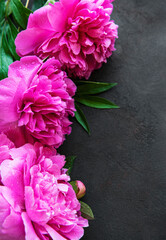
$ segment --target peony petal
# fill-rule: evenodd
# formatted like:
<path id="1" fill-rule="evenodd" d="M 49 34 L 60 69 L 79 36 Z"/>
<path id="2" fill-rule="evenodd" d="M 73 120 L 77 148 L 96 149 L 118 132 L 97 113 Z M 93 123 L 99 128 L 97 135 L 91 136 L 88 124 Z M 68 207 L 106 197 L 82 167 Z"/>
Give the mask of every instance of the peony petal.
<path id="1" fill-rule="evenodd" d="M 23 173 L 23 161 L 20 162 L 19 159 L 18 160 L 10 161 L 12 160 L 7 160 L 3 161 L 0 167 L 1 173 L 1 180 L 4 185 L 11 189 L 14 189 L 14 193 L 16 197 L 15 200 L 15 205 L 17 201 L 17 204 L 23 206 L 24 204 L 24 192 Z"/>
<path id="2" fill-rule="evenodd" d="M 65 25 L 66 23 L 65 18 L 68 16 L 64 15 L 64 14 L 62 6 L 60 3 L 61 2 L 57 2 L 53 5 L 51 5 L 51 11 L 48 12 L 48 18 L 50 23 L 52 27 L 53 28 L 54 28 L 55 33 L 58 32 L 63 32 L 65 29 Z M 56 22 L 55 19 L 55 15 L 56 17 Z"/>
<path id="3" fill-rule="evenodd" d="M 6 78 L 0 82 L 0 121 L 0 128 L 1 130 L 1 126 L 5 125 L 5 123 L 8 123 L 16 121 L 19 117 L 19 115 L 17 112 L 17 104 L 20 100 L 21 98 L 22 92 L 19 91 L 17 96 L 15 98 L 15 94 L 17 91 L 18 83 L 16 86 L 16 82 L 15 79 L 10 78 Z"/>
<path id="4" fill-rule="evenodd" d="M 14 142 L 16 147 L 19 147 L 23 145 L 28 142 L 33 144 L 34 143 L 34 139 L 28 134 L 29 133 L 25 131 L 25 127 L 19 127 L 18 129 L 17 121 L 16 123 L 10 124 L 6 124 L 2 126 L 0 126 L 1 127 L 2 127 L 4 131 L 5 129 L 5 132 L 8 138 L 13 142 Z"/>
<path id="5" fill-rule="evenodd" d="M 25 240 L 40 240 L 36 234 L 31 221 L 26 212 L 24 212 L 21 214 L 25 229 Z"/>
<path id="6" fill-rule="evenodd" d="M 65 233 L 63 234 L 68 238 L 66 239 L 77 240 L 81 239 L 84 234 L 84 232 L 83 228 L 77 225 L 70 231 L 71 232 Z"/>
<path id="7" fill-rule="evenodd" d="M 10 208 L 10 214 L 8 215 L 3 223 L 3 233 L 8 235 L 10 240 L 11 238 L 15 240 L 23 240 L 25 236 L 23 221 L 22 222 L 21 214 L 19 213 L 14 212 L 12 208 Z"/>
<path id="8" fill-rule="evenodd" d="M 14 147 L 14 143 L 10 141 L 4 133 L 1 133 L 0 136 L 0 164 L 5 160 L 10 158 L 9 149 Z"/>
<path id="9" fill-rule="evenodd" d="M 45 228 L 49 234 L 52 238 L 54 240 L 67 240 L 67 238 L 65 238 L 62 236 L 56 231 L 51 227 L 50 226 L 46 224 L 45 227 Z"/>
<path id="10" fill-rule="evenodd" d="M 66 0 L 62 0 L 59 2 L 57 2 L 53 5 L 51 5 L 52 9 L 52 10 L 48 12 L 48 17 L 51 24 L 54 29 L 55 32 L 64 32 L 66 29 L 66 24 L 67 18 L 73 14 L 73 11 L 76 5 L 78 4 L 79 0 L 69 0 L 71 1 Z M 56 17 L 56 22 L 55 20 Z"/>
<path id="11" fill-rule="evenodd" d="M 21 201 L 20 200 L 19 196 L 17 196 L 17 193 L 16 193 L 12 190 L 8 188 L 5 186 L 0 186 L 0 191 L 3 196 L 8 202 L 16 212 L 21 212 L 21 207 L 23 207 L 23 205 Z"/>
<path id="12" fill-rule="evenodd" d="M 50 5 L 49 5 L 42 7 L 38 9 L 32 14 L 30 14 L 28 21 L 27 29 L 28 28 L 38 28 L 50 30 L 54 30 L 53 29 L 48 19 L 48 12 L 52 9 Z"/>
<path id="13" fill-rule="evenodd" d="M 8 71 L 9 78 L 3 79 L 0 83 L 0 113 L 1 111 L 0 120 L 0 129 L 2 128 L 1 126 L 5 126 L 5 123 L 9 123 L 17 121 L 19 117 L 19 114 L 17 110 L 17 106 L 20 104 L 22 97 L 23 93 L 28 87 L 31 81 L 37 72 L 41 64 L 41 62 L 37 57 L 33 56 L 34 57 L 27 57 L 23 58 L 19 61 L 17 61 L 13 63 L 9 66 L 9 73 Z"/>
<path id="14" fill-rule="evenodd" d="M 51 35 L 54 33 L 48 29 L 33 28 L 29 28 L 25 30 L 20 32 L 17 36 L 15 42 L 16 47 L 16 51 L 19 56 L 23 56 L 28 55 L 33 53 L 33 52 L 36 48 L 37 47 Z M 26 42 L 25 40 L 26 38 Z"/>
<path id="15" fill-rule="evenodd" d="M 6 135 L 3 133 L 1 133 L 0 136 L 0 146 L 4 146 L 4 145 L 8 146 L 9 149 L 14 147 L 14 143 L 8 139 Z"/>
<path id="16" fill-rule="evenodd" d="M 20 61 L 16 61 L 9 66 L 8 76 L 12 78 L 14 78 L 16 86 L 17 84 L 17 87 L 19 83 L 19 91 L 25 91 L 30 85 L 33 79 L 36 75 L 43 62 L 37 57 L 35 56 L 28 56 L 20 59 Z M 20 87 L 20 83 L 21 85 L 23 87 Z"/>
<path id="17" fill-rule="evenodd" d="M 64 168 L 65 162 L 65 156 L 64 155 L 60 155 L 58 154 L 54 156 L 50 159 L 52 160 L 54 164 L 58 165 L 58 166 L 60 170 L 63 166 Z"/>
<path id="18" fill-rule="evenodd" d="M 63 184 L 59 183 L 58 185 L 58 189 L 62 192 L 67 192 L 69 187 L 65 184 Z"/>
<path id="19" fill-rule="evenodd" d="M 0 225 L 1 227 L 5 219 L 10 213 L 10 205 L 7 201 L 3 196 L 1 193 L 1 188 L 0 191 Z M 0 231 L 1 233 L 1 229 L 0 227 Z"/>
<path id="20" fill-rule="evenodd" d="M 27 213 L 31 220 L 38 223 L 43 225 L 43 223 L 47 223 L 50 219 L 50 215 L 46 208 L 40 209 L 35 206 L 35 199 L 34 192 L 32 188 L 28 186 L 26 186 L 25 189 L 25 202 Z"/>
<path id="21" fill-rule="evenodd" d="M 70 46 L 74 54 L 77 55 L 80 53 L 81 47 L 79 43 L 72 43 L 71 41 Z"/>
<path id="22" fill-rule="evenodd" d="M 80 216 L 79 219 L 79 226 L 86 227 L 90 226 L 89 225 L 88 220 Z"/>

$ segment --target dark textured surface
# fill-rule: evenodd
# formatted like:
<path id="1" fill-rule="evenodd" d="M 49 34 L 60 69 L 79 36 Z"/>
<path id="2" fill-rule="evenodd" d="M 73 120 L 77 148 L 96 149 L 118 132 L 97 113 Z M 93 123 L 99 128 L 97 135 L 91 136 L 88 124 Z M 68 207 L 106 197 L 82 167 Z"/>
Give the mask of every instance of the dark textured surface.
<path id="1" fill-rule="evenodd" d="M 77 155 L 77 159 L 72 174 L 73 179 L 80 179 L 87 185 L 87 193 L 84 199 L 93 209 L 95 216 L 95 220 L 90 223 L 90 227 L 85 230 L 85 235 L 82 240 L 166 240 L 166 234 L 166 117 L 166 82 L 165 78 L 166 68 L 166 32 L 164 33 L 166 26 L 166 1 L 162 0 L 155 1 L 153 0 L 117 0 L 114 4 L 114 10 L 113 17 L 119 25 L 119 39 L 116 45 L 117 50 L 109 61 L 99 70 L 92 75 L 91 80 L 111 82 L 118 82 L 118 86 L 112 90 L 102 95 L 118 104 L 121 108 L 117 110 L 100 110 L 84 108 L 91 130 L 90 138 L 75 121 L 73 128 L 73 132 L 61 148 L 61 152 L 67 155 Z"/>
<path id="2" fill-rule="evenodd" d="M 82 180 L 87 185 L 87 194 L 84 199 L 88 204 L 92 206 L 95 216 L 95 221 L 90 222 L 90 228 L 85 230 L 84 240 L 166 240 L 166 81 L 165 77 L 166 69 L 166 31 L 164 35 L 166 27 L 166 1 L 142 0 L 125 0 L 114 2 L 114 12 L 113 17 L 119 25 L 119 39 L 116 45 L 117 50 L 107 64 L 93 74 L 91 80 L 111 82 L 118 82 L 118 86 L 114 89 L 102 95 L 117 103 L 121 108 L 118 110 L 98 110 L 85 108 L 85 110 L 91 129 L 91 134 L 90 138 L 77 124 L 73 124 L 73 130 L 72 134 L 65 143 L 62 148 L 65 154 L 75 154 L 78 156 L 73 171 L 73 178 Z"/>

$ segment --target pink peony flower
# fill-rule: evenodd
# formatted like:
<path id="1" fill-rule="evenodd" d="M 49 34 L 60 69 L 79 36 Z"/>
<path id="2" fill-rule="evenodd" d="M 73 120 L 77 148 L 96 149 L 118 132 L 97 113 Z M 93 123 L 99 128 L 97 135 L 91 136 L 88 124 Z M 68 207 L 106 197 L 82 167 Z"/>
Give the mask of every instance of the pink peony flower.
<path id="1" fill-rule="evenodd" d="M 52 58 L 43 63 L 40 59 L 35 56 L 27 56 L 29 57 L 24 57 L 19 61 L 12 63 L 9 67 L 8 77 L 0 82 L 0 130 L 5 132 L 11 140 L 13 140 L 16 146 L 20 146 L 25 143 L 28 142 L 32 143 L 34 139 L 48 145 L 53 145 L 58 148 L 63 142 L 65 138 L 65 134 L 70 134 L 71 130 L 71 123 L 68 118 L 69 115 L 74 116 L 75 107 L 74 106 L 74 101 L 72 97 L 75 93 L 76 87 L 72 81 L 67 76 L 65 72 L 61 71 L 59 61 Z"/>
<path id="2" fill-rule="evenodd" d="M 11 239 L 18 240 L 51 240 L 77 240 L 81 238 L 84 232 L 83 227 L 88 227 L 88 221 L 80 216 L 80 204 L 72 187 L 68 182 L 70 179 L 68 175 L 66 175 L 66 170 L 62 168 L 65 162 L 65 157 L 57 154 L 55 150 L 43 147 L 39 142 L 34 145 L 26 144 L 19 148 L 11 148 L 11 145 L 6 142 L 5 145 L 9 150 L 9 156 L 1 163 L 0 168 L 1 183 L 0 186 L 0 240 L 7 240 Z M 1 155 L 1 148 L 0 150 L 0 157 Z"/>
<path id="3" fill-rule="evenodd" d="M 34 54 L 43 59 L 48 56 L 55 56 L 61 62 L 63 69 L 67 71 L 69 75 L 81 78 L 84 77 L 88 79 L 92 71 L 101 67 L 103 62 L 106 62 L 107 58 L 110 57 L 115 48 L 114 49 L 115 40 L 118 36 L 117 30 L 118 26 L 110 19 L 110 15 L 113 9 L 112 0 L 61 0 L 53 5 L 44 6 L 30 15 L 28 23 L 27 29 L 18 34 L 15 42 L 18 55 L 23 56 L 31 54 Z"/>

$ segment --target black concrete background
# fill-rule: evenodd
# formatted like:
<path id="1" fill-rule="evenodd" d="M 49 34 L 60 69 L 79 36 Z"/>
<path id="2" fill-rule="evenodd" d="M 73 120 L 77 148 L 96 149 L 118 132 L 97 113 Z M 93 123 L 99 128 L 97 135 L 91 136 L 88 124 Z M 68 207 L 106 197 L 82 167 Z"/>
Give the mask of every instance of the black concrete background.
<path id="1" fill-rule="evenodd" d="M 114 2 L 114 9 L 113 18 L 119 26 L 119 39 L 116 43 L 117 50 L 104 66 L 99 70 L 92 74 L 91 79 L 96 81 L 117 82 L 118 86 L 112 90 L 101 95 L 117 103 L 121 108 L 117 110 L 99 110 L 88 108 L 83 108 L 87 117 L 91 130 L 91 136 L 88 136 L 75 121 L 73 125 L 73 130 L 71 135 L 60 149 L 61 153 L 68 155 L 77 155 L 77 159 L 74 166 L 72 175 L 73 179 L 80 179 L 86 184 L 87 193 L 83 200 L 92 207 L 95 215 L 95 220 L 90 222 L 90 227 L 85 230 L 85 235 L 82 240 L 166 240 L 166 234 L 166 117 L 166 82 L 165 78 L 166 70 L 166 1 L 162 0 L 118 0 Z"/>

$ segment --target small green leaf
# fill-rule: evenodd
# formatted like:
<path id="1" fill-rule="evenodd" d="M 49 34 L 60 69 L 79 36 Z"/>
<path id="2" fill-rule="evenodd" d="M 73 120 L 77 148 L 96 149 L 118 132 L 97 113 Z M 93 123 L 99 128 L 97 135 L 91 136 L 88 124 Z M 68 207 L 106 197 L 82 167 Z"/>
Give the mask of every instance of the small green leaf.
<path id="1" fill-rule="evenodd" d="M 77 195 L 78 192 L 78 188 L 76 184 L 76 181 L 71 181 L 70 184 L 72 185 L 73 189 Z"/>
<path id="2" fill-rule="evenodd" d="M 0 22 L 4 20 L 3 19 L 5 18 L 5 12 L 6 8 L 5 4 L 5 0 L 0 0 Z"/>
<path id="3" fill-rule="evenodd" d="M 75 100 L 80 103 L 90 107 L 97 108 L 108 109 L 115 108 L 119 108 L 118 106 L 106 99 L 100 97 L 92 96 L 83 96 L 81 97 L 75 97 Z"/>
<path id="4" fill-rule="evenodd" d="M 19 26 L 23 29 L 25 29 L 27 25 L 28 18 L 30 14 L 32 11 L 29 9 L 24 7 L 24 6 L 21 2 L 20 0 L 10 0 L 10 7 L 15 20 Z"/>
<path id="5" fill-rule="evenodd" d="M 8 73 L 8 67 L 13 61 L 13 59 L 9 50 L 8 45 L 6 38 L 6 22 L 0 31 L 0 80 L 6 78 Z"/>
<path id="6" fill-rule="evenodd" d="M 15 41 L 16 35 L 17 37 L 18 32 L 16 28 L 10 19 L 9 17 L 8 21 L 9 25 L 7 32 L 7 36 L 8 46 L 10 51 L 12 55 L 15 60 L 19 60 L 20 58 L 16 53 Z"/>
<path id="7" fill-rule="evenodd" d="M 47 0 L 35 0 L 34 2 L 33 0 L 32 11 L 34 11 L 38 9 L 45 5 L 46 1 Z"/>
<path id="8" fill-rule="evenodd" d="M 79 85 L 77 88 L 77 94 L 81 95 L 81 94 L 85 95 L 83 94 L 96 94 L 101 93 L 108 90 L 117 85 L 117 83 L 110 83 L 94 82 L 90 82 L 86 83 L 85 81 L 85 84 Z"/>
<path id="9" fill-rule="evenodd" d="M 79 201 L 81 205 L 81 213 L 82 217 L 83 217 L 89 220 L 93 220 L 94 218 L 94 216 L 91 208 L 89 207 L 91 206 L 89 206 L 85 203 L 81 201 Z"/>
<path id="10" fill-rule="evenodd" d="M 88 124 L 88 123 L 84 114 L 80 107 L 75 103 L 75 107 L 77 111 L 75 113 L 75 117 L 78 122 L 88 133 L 89 134 L 90 134 L 90 130 Z"/>
<path id="11" fill-rule="evenodd" d="M 68 169 L 68 173 L 70 176 L 70 172 L 71 173 L 75 158 L 77 157 L 75 156 L 68 156 L 70 157 L 66 157 L 65 161 L 66 161 L 64 168 L 67 168 Z"/>
<path id="12" fill-rule="evenodd" d="M 49 0 L 44 4 L 46 5 L 51 4 L 53 4 L 58 1 L 54 0 Z"/>
<path id="13" fill-rule="evenodd" d="M 10 0 L 7 0 L 5 4 L 6 6 L 5 13 L 5 17 L 8 17 L 12 12 L 10 5 Z"/>

